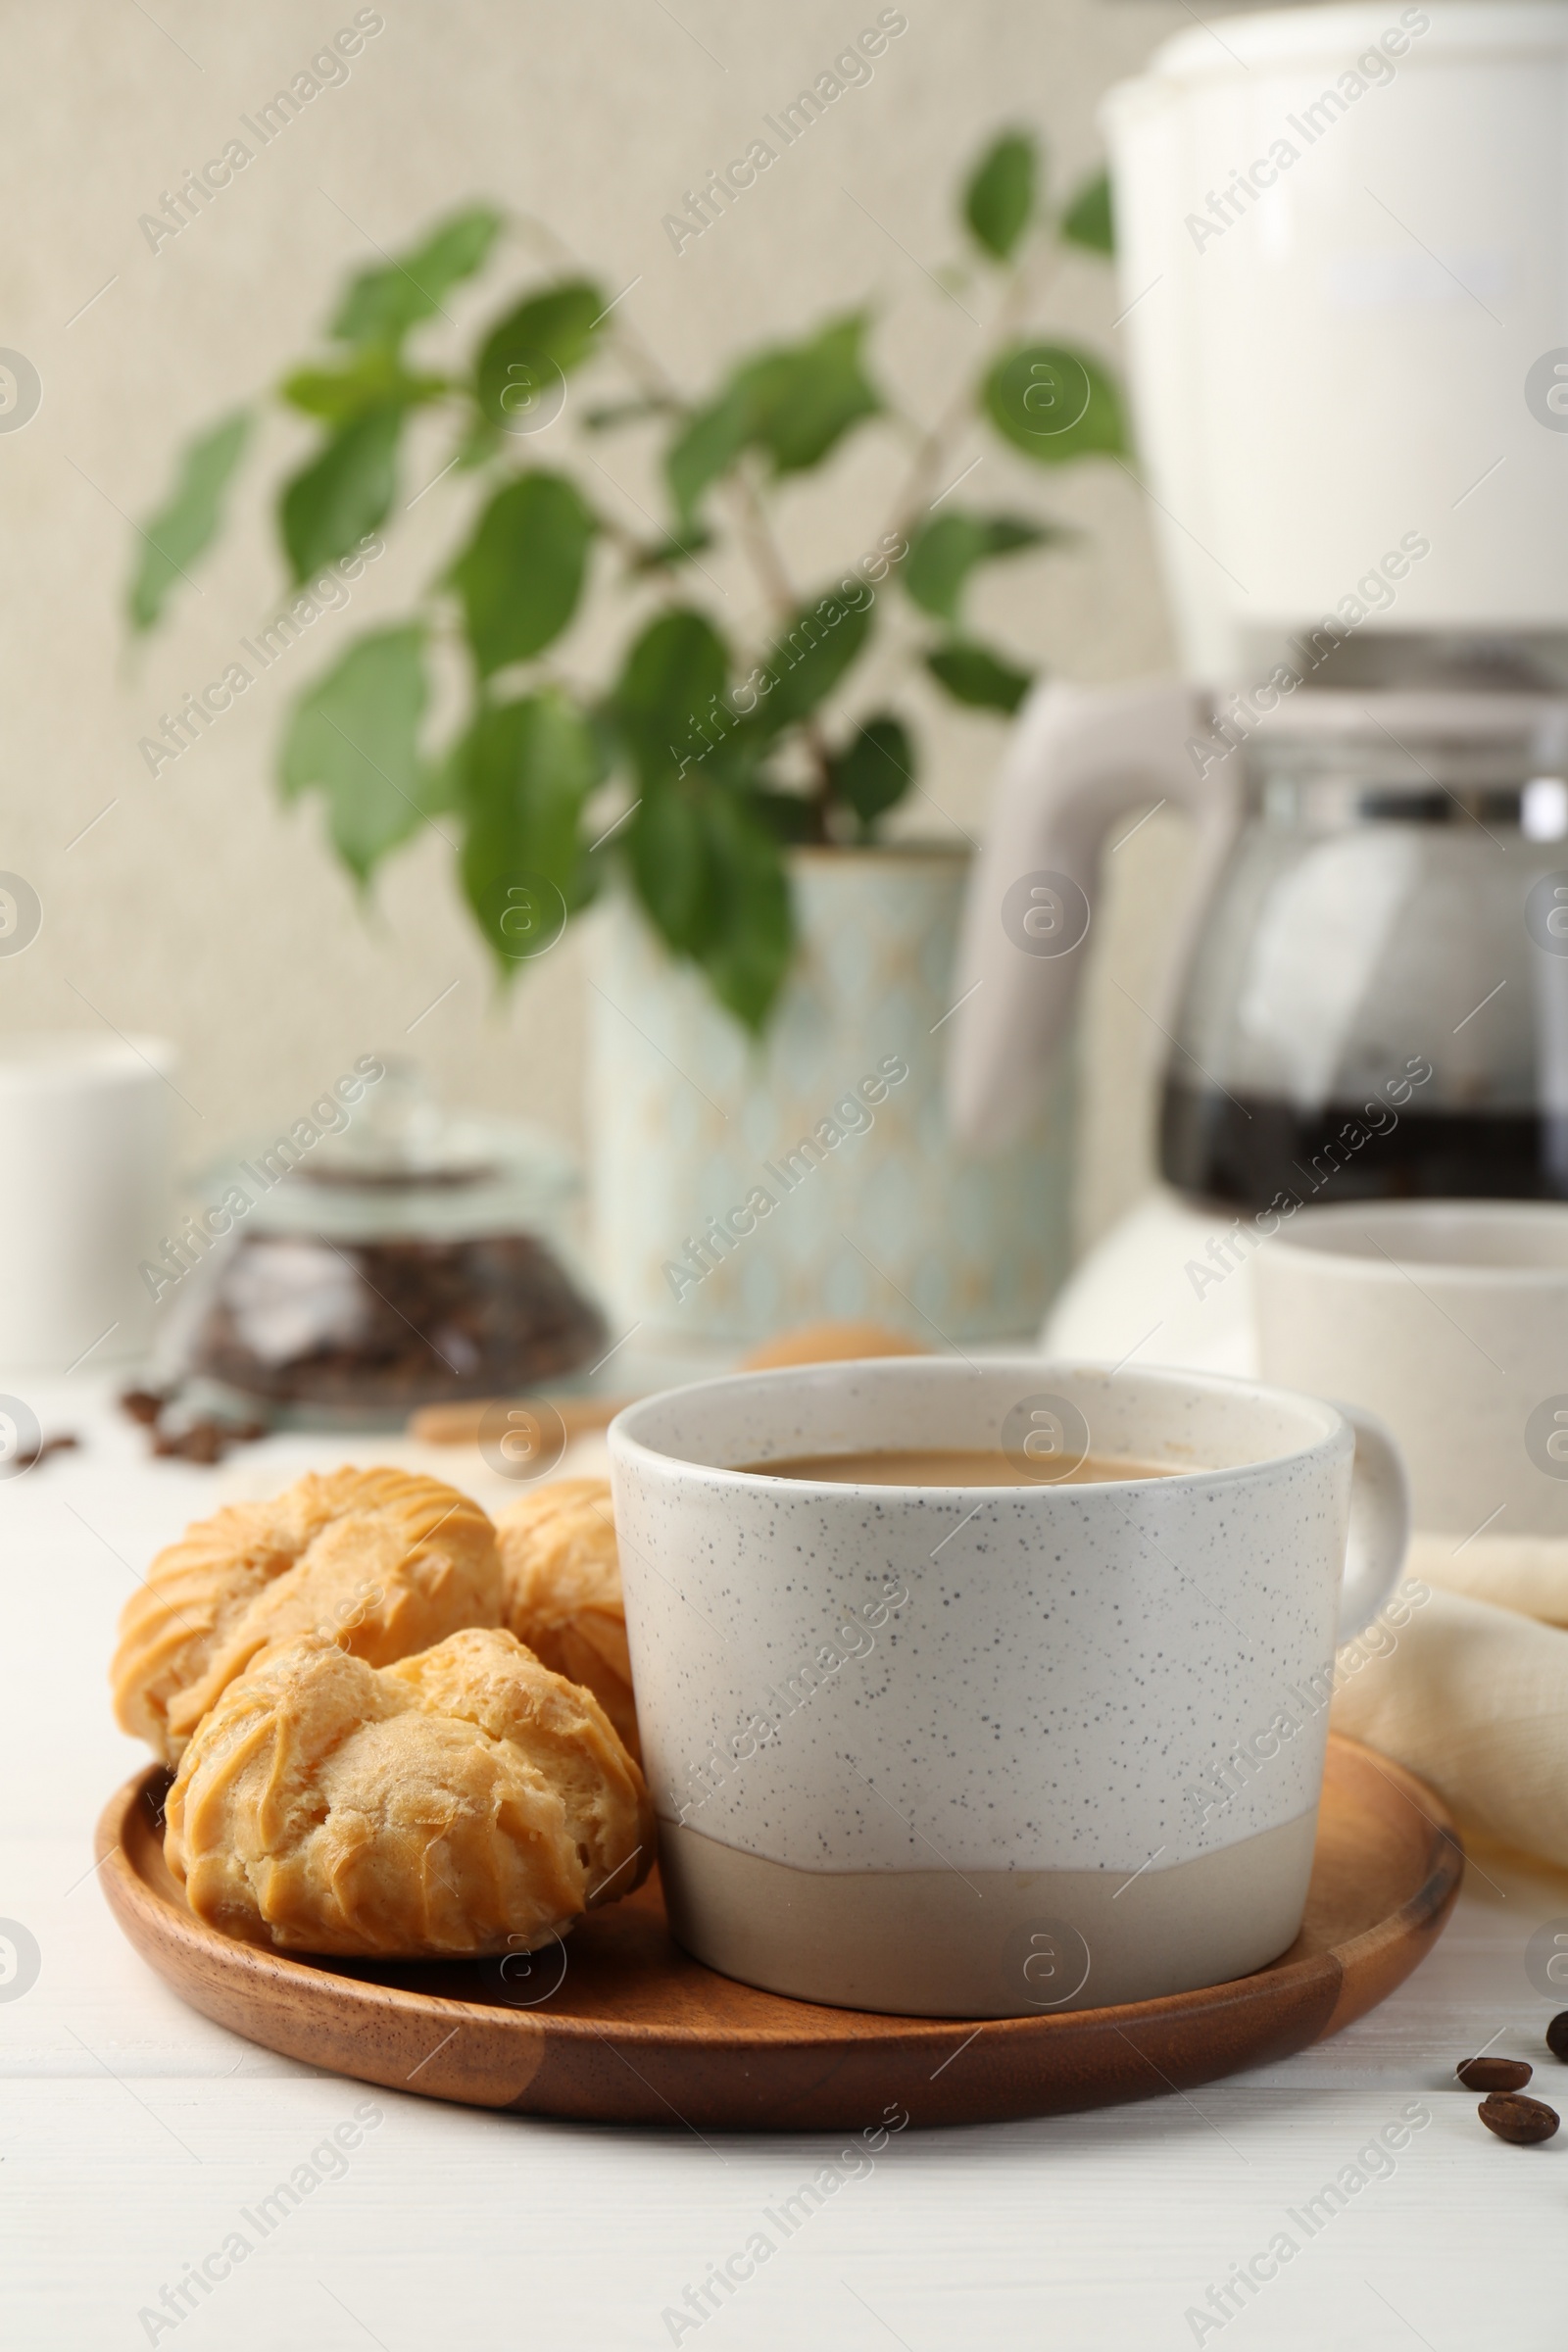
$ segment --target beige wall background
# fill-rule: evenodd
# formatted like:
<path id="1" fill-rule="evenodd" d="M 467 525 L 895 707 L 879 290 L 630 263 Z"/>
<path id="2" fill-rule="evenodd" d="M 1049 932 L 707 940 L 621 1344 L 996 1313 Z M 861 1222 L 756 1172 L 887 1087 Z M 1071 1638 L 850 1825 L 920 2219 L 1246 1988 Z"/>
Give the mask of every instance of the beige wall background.
<path id="1" fill-rule="evenodd" d="M 43 403 L 26 429 L 0 436 L 6 572 L 1 664 L 0 866 L 25 875 L 44 901 L 44 931 L 26 954 L 0 962 L 0 1026 L 159 1031 L 180 1046 L 178 1149 L 193 1168 L 237 1136 L 285 1122 L 362 1051 L 413 1053 L 452 1101 L 539 1116 L 579 1140 L 584 942 L 574 932 L 502 1002 L 456 899 L 449 847 L 431 835 L 394 858 L 365 904 L 323 850 L 317 808 L 280 808 L 270 759 L 289 695 L 362 627 L 408 603 L 464 527 L 442 491 L 392 516 L 387 558 L 175 765 L 150 777 L 136 743 L 182 695 L 217 676 L 284 586 L 262 484 L 289 455 L 289 425 L 273 419 L 237 497 L 236 526 L 150 646 L 131 651 L 121 617 L 131 526 L 164 493 L 175 445 L 307 351 L 344 274 L 405 245 L 436 212 L 480 195 L 539 220 L 612 287 L 678 381 L 699 390 L 738 346 L 790 333 L 869 294 L 879 314 L 878 368 L 916 418 L 929 418 L 975 358 L 977 330 L 928 276 L 957 252 L 951 197 L 957 172 L 993 125 L 1022 118 L 1044 133 L 1057 179 L 1072 182 L 1098 160 L 1097 99 L 1192 15 L 1179 0 L 907 0 L 908 31 L 722 222 L 677 258 L 660 221 L 878 13 L 867 1 L 583 0 L 383 0 L 384 31 L 180 236 L 152 252 L 136 222 L 354 17 L 342 0 L 275 0 L 264 11 L 173 0 L 72 0 L 47 10 L 10 3 L 2 17 L 7 261 L 0 339 L 37 367 Z M 1053 671 L 1100 682 L 1167 669 L 1170 647 L 1138 490 L 1114 466 L 1050 477 L 976 437 L 954 470 L 985 452 L 964 495 L 1057 516 L 1083 532 L 1066 553 L 996 571 L 974 607 L 978 624 Z M 1080 1227 L 1095 1233 L 1148 1181 L 1150 1069 L 1160 1044 L 1113 984 L 1148 1003 L 1180 899 L 1181 831 L 1159 816 L 1114 859 L 1088 989 Z M 803 578 L 856 553 L 882 524 L 899 463 L 891 440 L 867 433 L 786 508 L 783 536 Z M 932 707 L 923 798 L 906 822 L 925 832 L 982 825 L 1002 728 Z M 1117 305 L 1109 271 L 1076 259 L 1062 268 L 1047 315 L 1113 353 Z M 632 435 L 597 446 L 602 502 L 638 526 L 658 504 L 648 448 Z M 521 236 L 477 295 L 453 304 L 455 352 L 533 264 Z M 435 428 L 416 436 L 399 502 L 414 500 L 450 455 Z M 717 566 L 732 626 L 761 621 L 746 575 Z M 585 629 L 565 649 L 585 675 L 601 648 Z"/>

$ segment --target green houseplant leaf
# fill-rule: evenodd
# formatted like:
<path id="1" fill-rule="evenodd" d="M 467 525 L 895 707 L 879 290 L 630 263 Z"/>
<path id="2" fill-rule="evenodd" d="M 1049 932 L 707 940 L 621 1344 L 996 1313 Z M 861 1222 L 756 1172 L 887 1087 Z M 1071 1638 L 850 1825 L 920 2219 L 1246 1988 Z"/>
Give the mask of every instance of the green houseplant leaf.
<path id="1" fill-rule="evenodd" d="M 704 614 L 679 609 L 653 621 L 632 647 L 612 697 L 612 716 L 638 773 L 642 792 L 623 836 L 625 860 L 634 891 L 654 927 L 673 954 L 700 964 L 722 1003 L 751 1030 L 760 1029 L 787 969 L 795 936 L 779 833 L 749 791 L 738 788 L 746 757 L 727 693 L 729 659 L 724 644 Z"/>
<path id="2" fill-rule="evenodd" d="M 1023 345 L 999 361 L 986 376 L 982 398 L 989 417 L 1005 440 L 1039 464 L 1055 466 L 1091 455 L 1125 455 L 1127 446 L 1119 394 L 1109 374 L 1094 356 L 1065 346 L 1041 342 Z"/>
<path id="3" fill-rule="evenodd" d="M 538 654 L 564 630 L 576 610 L 597 521 L 573 482 L 559 474 L 534 470 L 510 483 L 493 497 L 449 576 L 463 603 L 467 637 L 480 677 Z"/>
<path id="4" fill-rule="evenodd" d="M 612 695 L 612 711 L 644 789 L 706 759 L 713 740 L 721 738 L 731 715 L 726 702 L 729 662 L 725 647 L 706 615 L 687 608 L 662 615 L 645 629 L 630 651 Z M 694 856 L 678 833 L 681 819 L 661 815 L 657 822 L 669 824 L 671 857 L 682 877 L 673 892 L 674 900 L 685 903 Z"/>
<path id="5" fill-rule="evenodd" d="M 862 313 L 830 323 L 807 343 L 768 355 L 744 371 L 751 405 L 753 438 L 772 458 L 774 471 L 780 475 L 815 466 L 854 425 L 880 412 L 883 403 L 864 372 L 862 346 L 869 319 Z"/>
<path id="6" fill-rule="evenodd" d="M 927 669 L 956 701 L 970 707 L 994 710 L 1010 714 L 1019 705 L 1033 682 L 1031 674 L 998 654 L 972 640 L 956 637 L 924 656 Z"/>
<path id="7" fill-rule="evenodd" d="M 355 276 L 329 329 L 335 340 L 355 344 L 396 344 L 414 324 L 441 310 L 443 295 L 483 267 L 501 223 L 500 215 L 490 207 L 476 206 L 450 218 L 400 259 Z"/>
<path id="8" fill-rule="evenodd" d="M 963 211 L 966 223 L 979 245 L 996 261 L 1007 261 L 1026 228 L 1034 209 L 1037 173 L 1036 140 L 1025 131 L 1009 131 L 1000 136 L 984 155 L 964 190 Z"/>
<path id="9" fill-rule="evenodd" d="M 746 731 L 765 742 L 813 712 L 830 695 L 864 649 L 870 630 L 873 607 L 869 594 L 858 602 L 835 592 L 804 605 L 789 630 L 771 648 L 758 683 L 759 700 Z"/>
<path id="10" fill-rule="evenodd" d="M 211 543 L 220 522 L 225 492 L 245 447 L 252 423 L 250 413 L 242 410 L 188 443 L 181 458 L 175 483 L 167 501 L 149 519 L 139 537 L 139 558 L 127 595 L 131 624 L 139 633 L 157 624 L 173 585 Z"/>
<path id="11" fill-rule="evenodd" d="M 456 764 L 466 827 L 460 864 L 465 896 L 502 970 L 510 972 L 553 943 L 567 915 L 581 904 L 586 893 L 577 834 L 584 802 L 605 773 L 593 732 L 584 715 L 559 691 L 551 689 L 482 709 L 460 748 Z"/>
<path id="12" fill-rule="evenodd" d="M 961 595 L 969 574 L 977 564 L 1068 535 L 1055 527 L 1005 514 L 986 515 L 956 509 L 933 519 L 915 534 L 902 575 L 904 588 L 914 604 L 943 621 L 956 626 Z"/>
<path id="13" fill-rule="evenodd" d="M 688 788 L 669 774 L 647 784 L 624 836 L 626 861 L 634 890 L 655 930 L 674 956 L 697 961 L 714 937 L 717 927 L 716 883 L 697 787 Z"/>
<path id="14" fill-rule="evenodd" d="M 666 477 L 678 516 L 684 525 L 692 524 L 707 489 L 729 469 L 750 443 L 750 411 L 746 392 L 734 385 L 724 395 L 693 417 L 664 457 Z"/>
<path id="15" fill-rule="evenodd" d="M 1102 171 L 1083 182 L 1072 198 L 1060 221 L 1059 232 L 1063 239 L 1084 249 L 1107 257 L 1113 255 L 1115 247 L 1111 189 L 1108 174 Z"/>
<path id="16" fill-rule="evenodd" d="M 419 405 L 438 398 L 450 388 L 447 378 L 431 374 L 414 374 L 406 368 L 397 353 L 383 345 L 369 345 L 356 352 L 343 369 L 305 368 L 292 372 L 279 387 L 282 399 L 292 407 L 335 426 L 343 425 L 376 408 Z"/>
<path id="17" fill-rule="evenodd" d="M 875 821 L 901 799 L 915 779 L 915 752 L 906 728 L 897 716 L 885 712 L 864 722 L 845 750 L 836 756 L 832 763 L 836 794 L 856 812 L 863 834 L 868 834 Z"/>
<path id="18" fill-rule="evenodd" d="M 633 887 L 654 927 L 673 954 L 702 967 L 720 1002 L 752 1032 L 760 1032 L 788 968 L 794 942 L 793 917 L 780 839 L 748 797 L 702 773 L 682 777 L 668 771 L 647 787 L 626 836 L 626 857 Z"/>
<path id="19" fill-rule="evenodd" d="M 747 1029 L 760 1036 L 788 971 L 796 941 L 789 888 L 778 839 L 741 795 L 715 787 L 705 807 L 717 896 L 718 919 L 715 935 L 700 960 L 717 997 Z"/>
<path id="20" fill-rule="evenodd" d="M 591 353 L 594 329 L 607 308 L 602 290 L 587 280 L 566 280 L 522 302 L 492 327 L 481 349 L 474 376 L 475 399 L 485 420 L 502 431 L 515 431 L 532 402 L 548 403 L 556 382 L 583 364 Z"/>
<path id="21" fill-rule="evenodd" d="M 855 424 L 880 412 L 883 402 L 865 374 L 861 348 L 868 321 L 863 313 L 833 320 L 808 341 L 767 351 L 739 368 L 718 398 L 692 418 L 666 455 L 666 475 L 679 515 L 689 521 L 709 487 L 750 447 L 766 455 L 776 476 L 815 466 Z"/>
<path id="22" fill-rule="evenodd" d="M 411 326 L 440 310 L 443 295 L 484 264 L 500 224 L 500 215 L 489 207 L 474 207 L 446 221 L 401 259 L 356 276 L 331 325 L 333 339 L 355 346 L 354 355 L 342 369 L 306 368 L 286 378 L 282 396 L 293 406 L 320 417 L 333 428 L 322 449 L 286 484 L 278 507 L 281 536 L 296 581 L 335 560 L 384 519 L 394 498 L 396 450 L 409 408 L 439 397 L 449 388 L 444 378 L 408 372 L 397 352 Z"/>
<path id="23" fill-rule="evenodd" d="M 423 659 L 424 631 L 416 623 L 364 637 L 294 705 L 282 747 L 281 783 L 285 800 L 318 789 L 325 799 L 330 836 L 338 854 L 363 884 L 386 853 L 425 821 L 428 802 L 421 794 L 424 775 L 417 736 L 427 695 Z"/>
<path id="24" fill-rule="evenodd" d="M 877 548 L 796 611 L 773 528 L 774 487 L 822 465 L 886 405 L 866 360 L 871 315 L 861 308 L 732 360 L 697 404 L 617 330 L 600 285 L 578 274 L 534 282 L 491 318 L 465 360 L 426 369 L 406 357 L 410 340 L 493 255 L 504 215 L 478 203 L 438 221 L 397 257 L 354 275 L 330 318 L 331 349 L 286 371 L 274 396 L 318 426 L 315 447 L 279 487 L 278 525 L 292 578 L 302 584 L 354 550 L 396 513 L 402 427 L 421 407 L 451 407 L 449 461 L 427 487 L 480 500 L 454 552 L 407 620 L 359 641 L 292 708 L 279 763 L 284 797 L 319 791 L 332 844 L 363 884 L 389 850 L 436 814 L 461 824 L 460 880 L 478 930 L 507 969 L 539 951 L 538 908 L 571 912 L 616 863 L 668 950 L 695 964 L 740 1022 L 760 1031 L 784 982 L 795 936 L 785 857 L 793 844 L 864 842 L 910 785 L 916 749 L 896 708 L 844 723 L 828 718 L 880 617 L 869 585 L 899 571 L 912 606 L 933 620 L 915 657 L 948 694 L 975 709 L 1011 711 L 1031 683 L 1025 666 L 967 632 L 963 604 L 977 566 L 1071 535 L 1023 515 L 922 508 L 976 414 L 1041 465 L 1124 452 L 1127 438 L 1114 378 L 1091 356 L 1041 335 L 992 350 L 915 446 Z M 1043 150 L 1016 127 L 991 139 L 961 188 L 962 220 L 981 256 L 1009 267 L 1042 234 L 1100 254 L 1110 245 L 1109 196 L 1102 175 L 1080 186 L 1064 210 L 1045 208 Z M 238 415 L 189 447 L 172 496 L 146 532 L 128 601 L 134 628 L 154 626 L 177 578 L 214 537 L 248 425 Z M 598 692 L 502 676 L 549 652 L 604 575 L 635 600 L 635 632 Z M 656 427 L 673 513 L 645 530 L 599 511 L 586 465 L 593 434 Z M 776 636 L 740 662 L 699 602 L 730 593 L 703 558 L 748 562 Z M 462 712 L 434 755 L 424 751 L 426 632 L 447 633 L 455 610 L 473 662 L 456 685 Z M 613 769 L 629 787 L 622 817 L 589 849 L 588 799 Z M 518 441 L 563 417 L 557 469 L 524 467 Z M 595 403 L 569 402 L 567 376 L 602 358 L 614 371 Z M 735 513 L 706 512 L 715 486 L 733 475 Z M 677 564 L 691 602 L 671 609 Z"/>
<path id="25" fill-rule="evenodd" d="M 295 583 L 339 559 L 384 519 L 393 499 L 396 479 L 396 451 L 405 412 L 401 402 L 374 408 L 335 430 L 320 453 L 287 482 L 279 502 L 279 527 Z"/>

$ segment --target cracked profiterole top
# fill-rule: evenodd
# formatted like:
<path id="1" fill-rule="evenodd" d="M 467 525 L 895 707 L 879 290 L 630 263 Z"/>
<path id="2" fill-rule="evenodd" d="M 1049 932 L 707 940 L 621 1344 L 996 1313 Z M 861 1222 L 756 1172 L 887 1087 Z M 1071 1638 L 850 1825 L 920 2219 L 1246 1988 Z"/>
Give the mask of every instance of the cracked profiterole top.
<path id="1" fill-rule="evenodd" d="M 236 1676 L 271 1646 L 318 1632 L 374 1668 L 427 1648 L 463 1627 L 496 1627 L 503 1617 L 502 1572 L 492 1524 L 478 1504 L 438 1481 L 389 1468 L 342 1469 L 327 1475 L 307 1475 L 275 1499 L 233 1504 L 191 1527 L 154 1559 L 144 1585 L 124 1605 L 111 1674 L 117 1718 L 124 1730 L 145 1740 L 167 1764 L 175 1765 L 200 1721 Z"/>
<path id="2" fill-rule="evenodd" d="M 564 1931 L 587 1909 L 632 1891 L 654 1859 L 653 1820 L 642 1776 L 591 1693 L 551 1673 L 508 1632 L 472 1629 L 379 1670 L 318 1634 L 271 1651 L 228 1686 L 188 1743 L 167 1802 L 166 1857 L 196 1915 L 223 1933 L 256 1944 L 320 1953 L 426 1957 L 530 1950 Z"/>

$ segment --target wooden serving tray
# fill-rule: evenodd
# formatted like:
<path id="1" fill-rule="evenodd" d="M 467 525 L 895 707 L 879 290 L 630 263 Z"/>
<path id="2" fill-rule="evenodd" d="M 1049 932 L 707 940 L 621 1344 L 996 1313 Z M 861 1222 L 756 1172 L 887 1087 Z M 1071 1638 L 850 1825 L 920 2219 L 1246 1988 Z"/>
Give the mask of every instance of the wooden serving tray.
<path id="1" fill-rule="evenodd" d="M 587 1919 L 528 1967 L 486 1961 L 406 1963 L 295 1960 L 226 1938 L 194 1918 L 163 1860 L 162 1806 L 169 1776 L 156 1767 L 130 1781 L 106 1807 L 96 1832 L 101 1880 L 118 1921 L 139 1953 L 196 2009 L 253 2041 L 304 2062 L 399 2090 L 495 2109 L 566 2118 L 710 2129 L 862 2129 L 898 2106 L 918 2126 L 955 2125 L 1073 2111 L 1178 2090 L 1291 2054 L 1340 2030 L 1384 1999 L 1417 1965 L 1441 1934 L 1461 1884 L 1463 1852 L 1443 1804 L 1406 1771 L 1353 1742 L 1332 1737 L 1303 1932 L 1288 1953 L 1262 1972 L 1210 1988 L 1120 2007 L 987 2022 L 930 2021 L 813 2006 L 749 1988 L 696 1963 L 670 1939 L 657 1882 Z"/>

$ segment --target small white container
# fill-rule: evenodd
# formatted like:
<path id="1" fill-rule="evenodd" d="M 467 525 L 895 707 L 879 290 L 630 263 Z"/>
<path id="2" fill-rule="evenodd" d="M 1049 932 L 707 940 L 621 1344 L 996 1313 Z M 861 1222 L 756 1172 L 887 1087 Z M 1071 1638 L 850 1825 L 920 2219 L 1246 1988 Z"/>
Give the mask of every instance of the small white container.
<path id="1" fill-rule="evenodd" d="M 0 1041 L 0 1363 L 9 1371 L 65 1371 L 90 1353 L 93 1366 L 133 1357 L 146 1349 L 154 1303 L 137 1271 L 171 1219 L 170 1116 L 174 1050 L 166 1040 L 63 1032 L 24 1034 Z"/>

